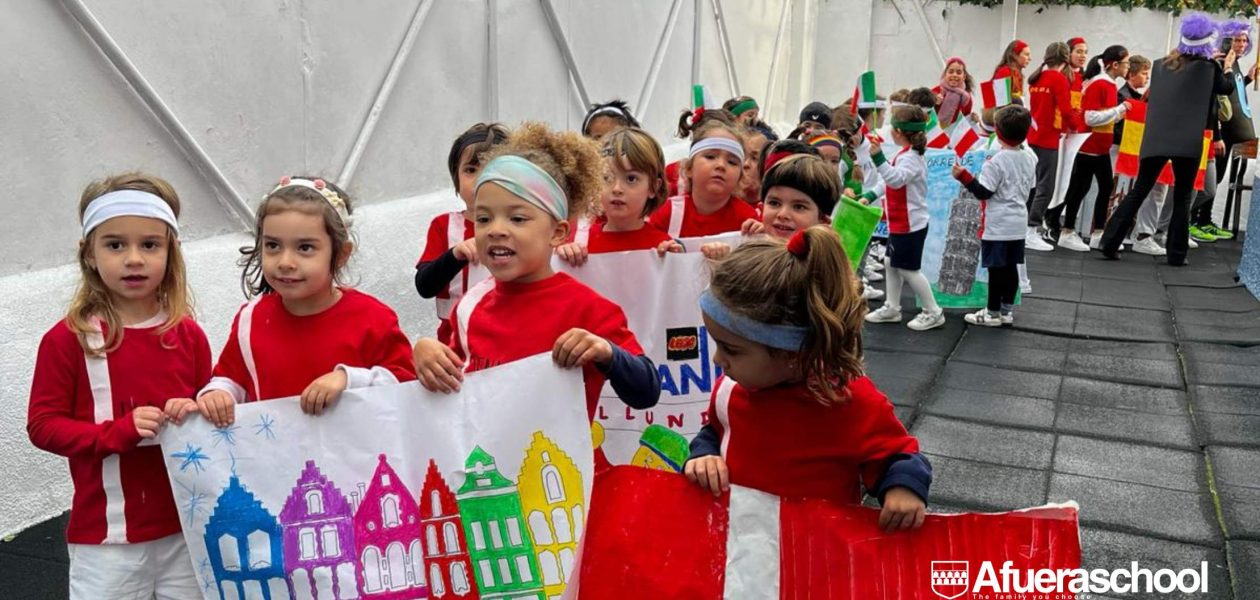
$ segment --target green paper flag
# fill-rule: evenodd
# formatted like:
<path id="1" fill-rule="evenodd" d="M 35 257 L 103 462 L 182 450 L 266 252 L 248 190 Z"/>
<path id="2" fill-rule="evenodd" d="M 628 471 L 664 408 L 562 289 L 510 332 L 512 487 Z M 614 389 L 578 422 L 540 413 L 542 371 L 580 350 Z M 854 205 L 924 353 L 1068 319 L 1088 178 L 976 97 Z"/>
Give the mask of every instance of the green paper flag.
<path id="1" fill-rule="evenodd" d="M 845 253 L 854 269 L 858 269 L 865 250 L 882 216 L 882 208 L 864 205 L 856 200 L 843 196 L 833 215 L 832 227 L 840 236 Z"/>

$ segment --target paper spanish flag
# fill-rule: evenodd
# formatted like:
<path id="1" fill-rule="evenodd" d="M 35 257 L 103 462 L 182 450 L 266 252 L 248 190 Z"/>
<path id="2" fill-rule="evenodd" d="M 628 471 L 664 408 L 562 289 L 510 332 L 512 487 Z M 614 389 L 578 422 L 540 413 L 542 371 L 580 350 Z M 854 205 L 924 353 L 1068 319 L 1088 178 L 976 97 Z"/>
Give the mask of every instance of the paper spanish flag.
<path id="1" fill-rule="evenodd" d="M 1147 103 L 1136 100 L 1128 100 L 1130 107 L 1126 115 L 1123 133 L 1116 163 L 1116 174 L 1136 178 L 1139 168 L 1139 161 L 1142 139 L 1144 135 Z M 1164 167 L 1156 181 L 1169 186 L 1174 182 L 1170 165 Z"/>
<path id="2" fill-rule="evenodd" d="M 1200 191 L 1204 190 L 1206 174 L 1206 170 L 1209 159 L 1212 141 L 1212 130 L 1205 128 L 1201 156 L 1194 184 L 1194 189 Z"/>

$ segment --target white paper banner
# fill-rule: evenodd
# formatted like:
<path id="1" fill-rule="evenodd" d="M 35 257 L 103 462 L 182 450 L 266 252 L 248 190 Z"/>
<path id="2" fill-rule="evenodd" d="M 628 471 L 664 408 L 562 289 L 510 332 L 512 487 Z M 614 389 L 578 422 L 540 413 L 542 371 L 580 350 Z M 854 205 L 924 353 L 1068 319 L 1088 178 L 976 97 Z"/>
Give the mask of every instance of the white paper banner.
<path id="1" fill-rule="evenodd" d="M 430 394 L 416 382 L 348 391 L 322 416 L 303 415 L 295 398 L 258 402 L 237 406 L 235 424 L 219 430 L 195 414 L 180 427 L 168 426 L 160 437 L 188 545 L 205 598 L 367 598 L 480 597 L 549 598 L 560 594 L 572 572 L 585 523 L 593 473 L 591 443 L 580 370 L 561 371 L 546 354 L 468 375 L 460 394 Z"/>

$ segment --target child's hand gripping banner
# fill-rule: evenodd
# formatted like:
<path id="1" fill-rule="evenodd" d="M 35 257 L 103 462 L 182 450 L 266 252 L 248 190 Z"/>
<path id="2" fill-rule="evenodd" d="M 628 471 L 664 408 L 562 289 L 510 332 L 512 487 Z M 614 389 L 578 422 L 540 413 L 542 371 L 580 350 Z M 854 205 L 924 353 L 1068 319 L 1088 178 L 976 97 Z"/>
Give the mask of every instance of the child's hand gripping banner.
<path id="1" fill-rule="evenodd" d="M 930 515 L 919 530 L 886 533 L 878 528 L 878 510 L 813 501 L 784 499 L 737 486 L 718 499 L 681 477 L 620 466 L 601 476 L 592 495 L 598 509 L 592 514 L 580 567 L 580 579 L 571 585 L 569 596 L 593 600 L 675 598 L 692 600 L 749 599 L 867 600 L 877 598 L 916 600 L 987 597 L 968 593 L 985 587 L 986 567 L 999 571 L 1008 565 L 1019 573 L 1041 569 L 1078 569 L 1081 563 L 1077 507 L 1071 504 L 994 514 Z M 991 598 L 1075 597 L 1075 595 L 1004 595 L 995 591 Z"/>
<path id="2" fill-rule="evenodd" d="M 459 394 L 431 394 L 415 383 L 347 390 L 323 416 L 303 415 L 296 398 L 238 405 L 234 425 L 219 429 L 194 414 L 181 427 L 169 426 L 159 436 L 193 564 L 206 600 L 257 598 L 548 598 L 560 595 L 575 569 L 581 536 L 586 527 L 593 468 L 591 443 L 580 370 L 561 371 L 547 354 L 468 375 Z"/>

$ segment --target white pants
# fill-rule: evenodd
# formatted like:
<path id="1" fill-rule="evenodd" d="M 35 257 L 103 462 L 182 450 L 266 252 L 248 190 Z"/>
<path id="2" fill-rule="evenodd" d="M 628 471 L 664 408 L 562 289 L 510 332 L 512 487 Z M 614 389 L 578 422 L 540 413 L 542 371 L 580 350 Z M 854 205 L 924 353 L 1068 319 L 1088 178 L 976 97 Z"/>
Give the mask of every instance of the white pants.
<path id="1" fill-rule="evenodd" d="M 130 544 L 68 544 L 70 564 L 69 575 L 70 600 L 182 600 L 202 597 L 183 534 L 176 534 L 149 542 Z"/>

